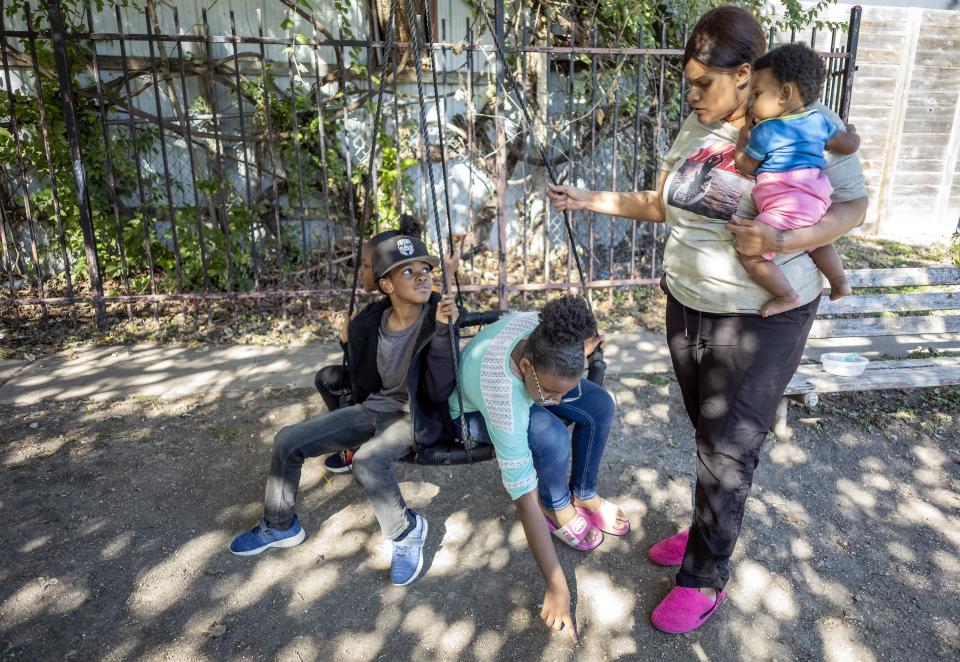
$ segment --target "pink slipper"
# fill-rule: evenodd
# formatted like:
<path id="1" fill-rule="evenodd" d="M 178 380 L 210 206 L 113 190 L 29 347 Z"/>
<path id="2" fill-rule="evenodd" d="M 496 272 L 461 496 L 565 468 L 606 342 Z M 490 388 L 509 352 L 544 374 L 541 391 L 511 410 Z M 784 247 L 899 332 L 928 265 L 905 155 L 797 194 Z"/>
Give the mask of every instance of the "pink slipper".
<path id="1" fill-rule="evenodd" d="M 576 511 L 589 521 L 597 528 L 606 533 L 616 536 L 624 536 L 628 534 L 630 530 L 630 525 L 628 521 L 622 528 L 617 528 L 617 518 L 619 507 L 615 504 L 604 499 L 601 499 L 601 506 L 597 511 L 593 512 L 584 507 L 576 506 Z"/>
<path id="2" fill-rule="evenodd" d="M 588 520 L 578 513 L 570 522 L 560 528 L 545 515 L 549 530 L 558 538 L 570 546 L 581 551 L 588 551 L 597 547 L 602 543 L 603 535 L 599 530 L 593 540 L 588 542 L 589 533 L 595 529 Z"/>
<path id="3" fill-rule="evenodd" d="M 664 632 L 677 634 L 689 632 L 701 626 L 716 610 L 725 599 L 725 594 L 722 590 L 717 592 L 716 599 L 712 599 L 695 588 L 680 587 L 676 585 L 651 614 L 651 623 L 658 629 Z"/>
<path id="4" fill-rule="evenodd" d="M 685 529 L 684 531 L 659 541 L 649 548 L 648 552 L 648 556 L 653 563 L 663 566 L 681 566 L 689 536 L 689 529 Z"/>

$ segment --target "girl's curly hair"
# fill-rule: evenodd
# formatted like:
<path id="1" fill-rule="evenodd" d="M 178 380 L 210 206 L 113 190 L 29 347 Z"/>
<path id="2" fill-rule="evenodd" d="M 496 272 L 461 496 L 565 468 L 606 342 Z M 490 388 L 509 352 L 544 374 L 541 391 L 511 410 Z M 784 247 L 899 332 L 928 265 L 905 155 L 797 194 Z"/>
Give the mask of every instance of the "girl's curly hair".
<path id="1" fill-rule="evenodd" d="M 583 296 L 569 295 L 548 302 L 541 311 L 539 324 L 529 337 L 523 353 L 533 364 L 535 369 L 566 379 L 579 375 L 584 370 L 584 341 L 597 334 L 597 324 Z"/>

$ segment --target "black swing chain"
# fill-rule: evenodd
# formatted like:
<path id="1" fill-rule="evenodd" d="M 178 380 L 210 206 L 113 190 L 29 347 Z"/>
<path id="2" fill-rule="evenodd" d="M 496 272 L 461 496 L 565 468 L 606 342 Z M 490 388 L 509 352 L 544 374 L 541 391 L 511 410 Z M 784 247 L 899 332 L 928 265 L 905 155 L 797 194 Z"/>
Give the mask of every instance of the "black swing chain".
<path id="1" fill-rule="evenodd" d="M 437 70 L 432 38 L 432 30 L 428 10 L 423 13 L 424 34 L 430 59 L 432 83 L 435 107 L 437 115 L 438 144 L 440 152 L 440 160 L 443 183 L 444 205 L 450 252 L 452 256 L 454 252 L 453 230 L 449 192 L 447 166 L 445 155 L 445 141 L 443 127 L 443 121 L 440 111 L 440 98 L 437 77 Z M 460 288 L 458 273 L 454 272 L 453 276 L 455 281 L 457 302 L 458 306 L 463 307 L 463 297 Z M 468 210 L 468 216 L 472 214 L 472 210 Z M 442 251 L 442 240 L 439 244 Z"/>
<path id="2" fill-rule="evenodd" d="M 484 19 L 493 39 L 497 55 L 513 90 L 519 106 L 523 114 L 528 132 L 533 124 L 523 92 L 507 62 L 502 45 L 492 24 L 482 0 L 477 0 L 477 9 Z M 586 279 L 572 228 L 572 212 L 564 209 L 563 217 L 568 237 L 570 250 L 573 254 L 585 300 L 591 315 L 596 319 L 587 287 Z M 588 358 L 589 369 L 588 378 L 602 384 L 606 366 L 600 344 L 594 350 Z M 554 185 L 560 185 L 545 151 L 544 145 L 540 143 L 538 147 L 541 158 L 546 168 L 549 178 Z M 504 86 L 504 94 L 508 93 Z"/>
<path id="3" fill-rule="evenodd" d="M 478 11 L 483 17 L 494 41 L 496 51 L 524 117 L 528 131 L 534 124 L 528 110 L 524 94 L 507 62 L 503 48 L 498 38 L 482 0 L 478 0 L 477 5 Z M 570 210 L 564 210 L 563 216 L 570 244 L 583 291 L 584 298 L 592 315 L 593 315 L 592 305 L 588 294 L 584 272 L 580 257 L 576 247 L 571 220 L 571 214 Z M 548 158 L 542 142 L 538 148 L 551 182 L 555 185 L 559 185 L 558 180 Z M 508 93 L 504 86 L 504 93 Z"/>
<path id="4" fill-rule="evenodd" d="M 421 54 L 423 47 L 419 34 L 413 0 L 406 0 L 408 25 L 414 58 L 418 97 L 419 121 L 423 144 L 428 151 L 428 133 L 425 98 L 423 88 Z M 470 435 L 466 423 L 460 379 L 457 341 L 452 322 L 450 328 L 450 340 L 454 371 L 462 442 L 470 463 L 473 462 L 472 450 L 476 447 L 478 441 Z M 442 291 L 445 295 L 448 290 L 448 283 L 445 264 L 442 258 L 443 246 L 442 233 L 432 163 L 427 162 L 427 167 L 435 227 L 438 243 L 441 249 L 440 265 L 442 285 Z M 445 194 L 448 184 L 445 164 L 442 160 Z M 438 128 L 442 122 L 438 108 Z M 450 238 L 451 254 L 453 250 L 452 237 Z M 428 159 L 430 154 L 425 154 L 423 159 Z M 446 209 L 449 215 L 449 202 Z M 441 137 L 441 155 L 443 147 Z"/>
<path id="5" fill-rule="evenodd" d="M 364 236 L 372 214 L 372 202 L 373 197 L 372 186 L 377 150 L 377 137 L 382 119 L 383 96 L 389 64 L 396 59 L 395 30 L 395 20 L 397 5 L 397 0 L 391 0 L 388 28 L 388 46 L 384 55 L 380 70 L 378 94 L 371 141 L 367 175 L 365 179 L 365 199 L 357 234 L 357 241 L 354 254 L 355 264 L 348 308 L 347 319 L 347 325 L 352 320 L 357 297 L 356 293 L 362 257 L 362 248 L 364 240 Z M 347 356 L 344 351 L 343 365 L 344 377 L 346 377 Z M 346 104 L 346 93 L 343 89 L 343 103 Z"/>

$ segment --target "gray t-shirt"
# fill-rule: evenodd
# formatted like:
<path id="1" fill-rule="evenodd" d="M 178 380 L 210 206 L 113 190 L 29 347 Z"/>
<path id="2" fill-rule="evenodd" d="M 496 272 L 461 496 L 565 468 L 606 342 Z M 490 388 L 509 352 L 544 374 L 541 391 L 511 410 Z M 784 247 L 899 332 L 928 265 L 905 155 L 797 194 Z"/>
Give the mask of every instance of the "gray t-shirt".
<path id="1" fill-rule="evenodd" d="M 743 268 L 733 246 L 732 235 L 723 227 L 734 214 L 744 218 L 755 218 L 757 212 L 751 193 L 753 181 L 738 174 L 734 163 L 735 145 L 740 130 L 723 121 L 703 126 L 692 113 L 687 119 L 660 167 L 669 172 L 663 191 L 668 232 L 663 265 L 669 290 L 684 305 L 704 312 L 721 314 L 754 313 L 772 296 L 753 281 Z M 836 203 L 866 197 L 866 191 L 859 159 L 855 154 L 844 156 L 826 152 L 827 166 L 823 169 L 834 189 L 831 200 Z M 819 271 L 807 253 L 777 255 L 775 261 L 805 304 L 815 299 L 822 290 L 822 279 Z M 819 103 L 809 105 L 842 127 L 842 122 L 836 114 Z"/>
<path id="2" fill-rule="evenodd" d="M 399 331 L 392 331 L 387 328 L 387 323 L 393 308 L 386 308 L 381 319 L 377 352 L 377 366 L 383 387 L 379 393 L 371 394 L 362 404 L 369 409 L 378 412 L 409 412 L 409 397 L 406 386 L 406 378 L 418 335 L 428 308 L 424 305 L 420 315 L 413 324 Z"/>

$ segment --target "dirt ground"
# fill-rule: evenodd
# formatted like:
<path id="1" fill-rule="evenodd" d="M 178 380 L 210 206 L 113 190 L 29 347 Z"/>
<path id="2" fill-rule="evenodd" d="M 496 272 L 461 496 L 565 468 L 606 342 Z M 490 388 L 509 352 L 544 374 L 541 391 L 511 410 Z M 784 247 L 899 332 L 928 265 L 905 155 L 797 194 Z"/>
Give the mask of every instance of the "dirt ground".
<path id="1" fill-rule="evenodd" d="M 792 439 L 768 439 L 736 552 L 728 601 L 706 626 L 688 636 L 664 636 L 649 625 L 649 613 L 671 586 L 673 572 L 647 562 L 646 547 L 686 525 L 690 516 L 693 437 L 674 382 L 662 375 L 622 375 L 607 381 L 618 401 L 618 418 L 602 465 L 601 492 L 624 507 L 634 527 L 627 539 L 608 537 L 599 549 L 586 554 L 557 545 L 571 587 L 582 644 L 575 650 L 536 620 L 543 586 L 493 462 L 470 467 L 399 467 L 407 501 L 429 517 L 431 532 L 425 576 L 407 588 L 388 584 L 389 553 L 359 486 L 348 476 L 324 476 L 318 460 L 304 470 L 299 513 L 309 536 L 301 546 L 249 558 L 232 557 L 226 550 L 230 537 L 259 519 L 271 439 L 279 427 L 322 411 L 319 397 L 305 389 L 235 393 L 208 402 L 203 397 L 60 403 L 4 411 L 0 428 L 0 546 L 0 659 L 203 660 L 381 660 L 424 659 L 909 660 L 960 659 L 960 388 L 826 397 L 815 412 L 791 406 Z"/>

